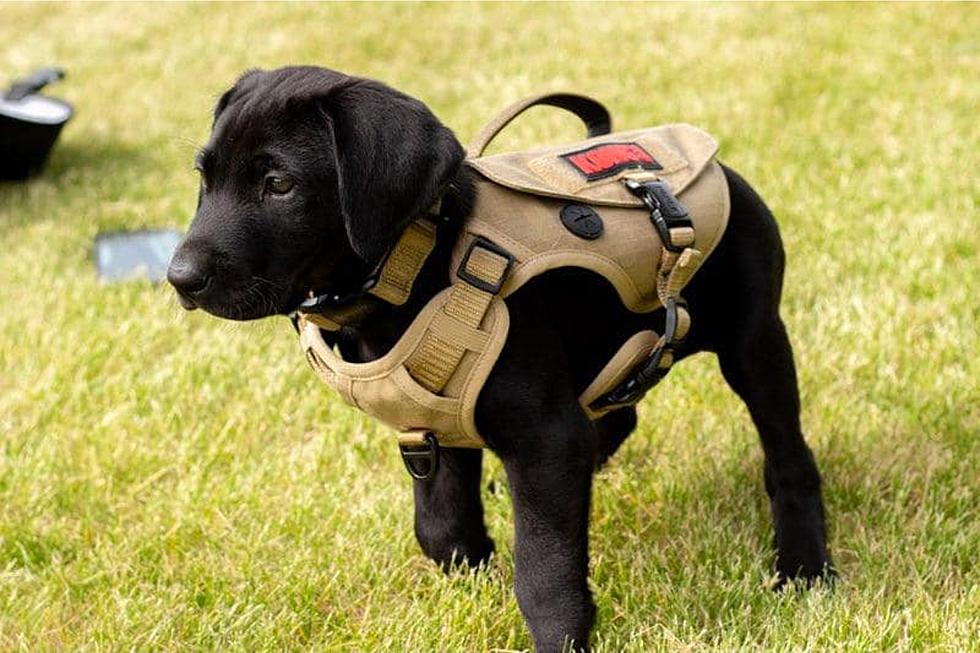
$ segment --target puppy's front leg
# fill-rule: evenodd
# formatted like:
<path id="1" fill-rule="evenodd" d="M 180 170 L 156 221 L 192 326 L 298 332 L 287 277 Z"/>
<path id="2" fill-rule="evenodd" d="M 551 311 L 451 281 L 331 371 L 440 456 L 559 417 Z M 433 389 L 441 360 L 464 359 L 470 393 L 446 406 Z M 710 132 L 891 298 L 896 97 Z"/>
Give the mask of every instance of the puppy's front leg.
<path id="1" fill-rule="evenodd" d="M 487 560 L 495 548 L 487 533 L 480 493 L 480 483 L 482 467 L 482 450 L 443 448 L 440 453 L 440 464 L 434 478 L 414 481 L 415 517 L 415 533 L 424 552 L 448 571 L 453 563 L 464 563 L 474 567 Z"/>
<path id="2" fill-rule="evenodd" d="M 515 591 L 520 608 L 529 627 L 538 653 L 587 650 L 589 633 L 594 621 L 595 609 L 587 582 L 588 560 L 588 528 L 591 482 L 595 456 L 596 437 L 594 429 L 576 405 L 560 417 L 539 422 L 535 433 L 516 434 L 515 441 L 524 444 L 514 455 L 502 456 L 512 495 L 515 517 Z"/>

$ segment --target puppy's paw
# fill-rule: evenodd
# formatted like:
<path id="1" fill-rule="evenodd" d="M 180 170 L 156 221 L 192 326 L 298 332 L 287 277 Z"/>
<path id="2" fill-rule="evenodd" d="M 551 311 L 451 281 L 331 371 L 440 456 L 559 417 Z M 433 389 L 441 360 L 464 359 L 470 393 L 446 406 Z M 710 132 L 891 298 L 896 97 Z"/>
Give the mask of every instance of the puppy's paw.
<path id="1" fill-rule="evenodd" d="M 451 573 L 457 570 L 474 570 L 488 564 L 495 550 L 495 546 L 492 540 L 488 538 L 474 542 L 451 542 L 447 541 L 436 544 L 432 543 L 428 546 L 423 547 L 426 555 L 439 565 L 446 574 Z"/>
<path id="2" fill-rule="evenodd" d="M 839 578 L 839 574 L 828 560 L 806 564 L 801 563 L 797 560 L 792 560 L 782 556 L 777 560 L 776 575 L 771 587 L 775 591 L 783 591 L 790 587 L 801 590 L 810 589 L 817 586 L 822 586 L 832 589 Z"/>

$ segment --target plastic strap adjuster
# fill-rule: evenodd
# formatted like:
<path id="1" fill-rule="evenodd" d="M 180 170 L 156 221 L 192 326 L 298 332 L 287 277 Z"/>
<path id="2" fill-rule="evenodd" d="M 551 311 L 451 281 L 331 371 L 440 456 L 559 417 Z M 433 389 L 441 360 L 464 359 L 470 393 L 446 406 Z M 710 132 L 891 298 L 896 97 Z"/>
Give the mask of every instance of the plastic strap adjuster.
<path id="1" fill-rule="evenodd" d="M 476 288 L 494 295 L 499 294 L 508 275 L 516 259 L 513 255 L 504 249 L 482 236 L 478 236 L 470 244 L 457 270 L 457 277 Z M 506 259 L 505 267 L 496 279 L 492 281 L 478 277 L 467 269 L 472 255 L 477 248 L 483 249 Z"/>

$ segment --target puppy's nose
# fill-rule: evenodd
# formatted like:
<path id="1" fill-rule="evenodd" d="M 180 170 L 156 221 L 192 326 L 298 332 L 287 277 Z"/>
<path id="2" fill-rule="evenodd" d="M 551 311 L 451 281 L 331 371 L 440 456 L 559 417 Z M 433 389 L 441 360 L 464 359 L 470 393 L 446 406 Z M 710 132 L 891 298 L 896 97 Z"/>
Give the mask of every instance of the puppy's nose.
<path id="1" fill-rule="evenodd" d="M 186 249 L 180 248 L 175 254 L 168 268 L 167 277 L 170 284 L 183 296 L 190 297 L 200 293 L 208 287 L 211 278 L 207 271 L 206 266 L 187 253 Z"/>

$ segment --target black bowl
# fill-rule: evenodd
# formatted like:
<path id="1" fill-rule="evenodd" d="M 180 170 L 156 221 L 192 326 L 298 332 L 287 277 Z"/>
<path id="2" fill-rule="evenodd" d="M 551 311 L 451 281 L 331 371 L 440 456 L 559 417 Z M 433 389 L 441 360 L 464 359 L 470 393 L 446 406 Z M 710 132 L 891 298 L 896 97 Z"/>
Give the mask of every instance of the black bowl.
<path id="1" fill-rule="evenodd" d="M 73 116 L 73 108 L 68 103 L 38 94 L 31 94 L 21 99 L 12 100 L 7 96 L 0 96 L 0 179 L 24 179 L 41 170 L 64 125 Z"/>

